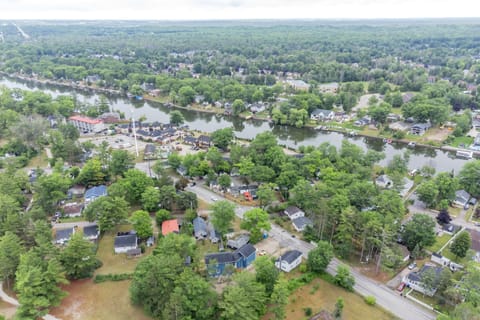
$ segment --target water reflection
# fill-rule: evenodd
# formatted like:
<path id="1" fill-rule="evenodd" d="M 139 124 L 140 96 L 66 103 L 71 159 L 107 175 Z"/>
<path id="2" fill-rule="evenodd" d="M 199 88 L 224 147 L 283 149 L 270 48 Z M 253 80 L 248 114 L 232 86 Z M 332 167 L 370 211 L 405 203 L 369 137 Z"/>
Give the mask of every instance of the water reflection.
<path id="1" fill-rule="evenodd" d="M 396 155 L 402 155 L 407 150 L 411 151 L 409 165 L 410 169 L 420 168 L 425 165 L 429 165 L 438 171 L 453 171 L 458 172 L 467 160 L 456 159 L 454 155 L 444 151 L 421 147 L 407 148 L 407 144 L 399 143 L 386 144 L 380 139 L 356 137 L 346 137 L 341 134 L 333 132 L 321 132 L 306 128 L 299 128 L 275 125 L 263 121 L 251 120 L 245 121 L 238 118 L 223 116 L 219 117 L 208 113 L 203 113 L 193 110 L 177 109 L 183 114 L 186 124 L 192 129 L 208 132 L 227 127 L 233 127 L 237 137 L 242 138 L 252 139 L 261 132 L 270 131 L 277 137 L 280 144 L 292 147 L 306 146 L 310 145 L 317 146 L 327 142 L 336 147 L 341 147 L 342 140 L 346 139 L 365 150 L 370 149 L 385 153 L 386 157 L 379 163 L 384 166 Z M 147 121 L 169 122 L 169 114 L 172 110 L 157 102 L 130 100 L 125 97 L 106 95 L 112 110 L 124 112 L 127 118 L 131 117 L 131 113 L 133 109 L 133 116 L 137 119 L 142 116 L 146 117 Z M 67 87 L 41 84 L 27 81 L 21 81 L 10 79 L 0 78 L 0 85 L 4 85 L 10 88 L 17 88 L 25 90 L 41 90 L 55 97 L 62 95 L 72 95 L 80 102 L 93 104 L 101 98 L 97 93 L 76 90 Z"/>

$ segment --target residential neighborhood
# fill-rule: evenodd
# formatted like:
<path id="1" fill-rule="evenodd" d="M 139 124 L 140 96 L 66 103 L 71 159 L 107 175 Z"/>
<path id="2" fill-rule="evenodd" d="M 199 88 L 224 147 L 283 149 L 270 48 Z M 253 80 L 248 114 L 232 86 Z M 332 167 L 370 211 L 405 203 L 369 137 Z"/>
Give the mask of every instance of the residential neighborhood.
<path id="1" fill-rule="evenodd" d="M 228 21 L 223 21 L 108 21 L 2 20 L 0 33 L 0 319 L 194 319 L 198 320 L 263 319 L 390 319 L 447 320 L 472 319 L 480 313 L 477 290 L 480 285 L 480 151 L 480 99 L 477 93 L 480 70 L 476 20 L 362 21 Z M 243 3 L 232 5 L 239 13 Z"/>

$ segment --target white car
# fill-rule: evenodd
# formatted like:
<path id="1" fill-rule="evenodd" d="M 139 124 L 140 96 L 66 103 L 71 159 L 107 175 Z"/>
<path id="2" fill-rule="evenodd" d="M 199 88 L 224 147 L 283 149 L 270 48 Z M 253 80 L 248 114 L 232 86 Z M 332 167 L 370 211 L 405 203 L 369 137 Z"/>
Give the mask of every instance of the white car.
<path id="1" fill-rule="evenodd" d="M 211 201 L 216 202 L 218 199 L 216 197 L 212 196 L 211 199 Z"/>

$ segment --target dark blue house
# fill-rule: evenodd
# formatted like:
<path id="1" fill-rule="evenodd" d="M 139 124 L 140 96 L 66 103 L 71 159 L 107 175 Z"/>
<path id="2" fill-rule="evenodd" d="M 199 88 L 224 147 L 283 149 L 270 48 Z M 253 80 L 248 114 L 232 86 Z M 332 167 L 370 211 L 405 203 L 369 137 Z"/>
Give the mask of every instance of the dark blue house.
<path id="1" fill-rule="evenodd" d="M 252 264 L 256 257 L 256 248 L 250 244 L 246 244 L 238 249 L 232 252 L 222 252 L 209 254 L 205 255 L 205 262 L 209 275 L 213 277 L 217 277 L 225 273 L 227 271 L 225 269 L 227 265 L 231 265 L 235 269 L 243 269 L 247 267 Z"/>

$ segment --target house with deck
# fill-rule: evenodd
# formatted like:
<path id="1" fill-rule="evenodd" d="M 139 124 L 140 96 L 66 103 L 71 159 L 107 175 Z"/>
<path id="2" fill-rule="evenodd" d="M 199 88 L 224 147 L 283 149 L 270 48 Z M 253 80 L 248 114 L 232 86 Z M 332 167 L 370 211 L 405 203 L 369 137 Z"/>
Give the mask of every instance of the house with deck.
<path id="1" fill-rule="evenodd" d="M 232 271 L 236 269 L 244 269 L 253 263 L 256 257 L 256 248 L 250 244 L 246 244 L 232 252 L 223 252 L 213 253 L 205 255 L 205 262 L 209 276 L 213 277 L 217 277 L 224 274 L 228 271 L 227 266 L 231 266 Z"/>

